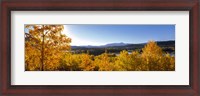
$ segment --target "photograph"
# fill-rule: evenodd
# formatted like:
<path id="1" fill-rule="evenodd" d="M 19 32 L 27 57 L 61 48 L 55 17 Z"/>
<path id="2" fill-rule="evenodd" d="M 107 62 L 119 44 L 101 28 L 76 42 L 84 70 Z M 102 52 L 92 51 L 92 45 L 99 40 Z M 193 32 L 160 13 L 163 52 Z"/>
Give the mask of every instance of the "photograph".
<path id="1" fill-rule="evenodd" d="M 24 36 L 25 66 L 25 71 L 175 71 L 175 25 L 166 25 L 162 24 L 158 25 L 152 24 L 145 25 L 141 24 L 137 25 L 133 24 L 24 24 Z"/>
<path id="2" fill-rule="evenodd" d="M 200 10 L 200 0 L 83 0 L 56 0 L 2 0 L 0 5 L 1 9 L 0 38 L 1 47 L 0 71 L 0 95 L 29 96 L 72 96 L 134 96 L 196 96 L 200 96 L 200 61 L 199 56 L 200 42 Z"/>

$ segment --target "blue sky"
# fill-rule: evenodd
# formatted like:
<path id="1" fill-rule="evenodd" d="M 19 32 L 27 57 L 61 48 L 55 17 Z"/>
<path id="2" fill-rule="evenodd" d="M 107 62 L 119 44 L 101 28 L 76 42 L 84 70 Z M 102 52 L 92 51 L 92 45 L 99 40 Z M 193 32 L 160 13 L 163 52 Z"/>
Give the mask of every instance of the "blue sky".
<path id="1" fill-rule="evenodd" d="M 121 43 L 119 42 L 128 43 L 134 43 L 132 44 L 138 43 L 142 43 L 150 41 L 148 40 L 160 41 L 175 40 L 175 25 L 93 25 L 95 24 L 89 25 L 79 25 L 75 24 L 77 25 L 65 25 L 63 33 L 70 37 L 72 40 L 71 46 L 72 45 L 80 46 L 83 45 L 104 45 L 110 43 Z"/>

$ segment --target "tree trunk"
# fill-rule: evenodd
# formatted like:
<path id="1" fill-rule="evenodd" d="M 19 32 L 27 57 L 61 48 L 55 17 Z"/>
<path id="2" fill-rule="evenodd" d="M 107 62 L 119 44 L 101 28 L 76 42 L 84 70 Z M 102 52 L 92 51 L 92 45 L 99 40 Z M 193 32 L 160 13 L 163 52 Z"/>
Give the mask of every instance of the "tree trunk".
<path id="1" fill-rule="evenodd" d="M 45 36 L 43 31 L 42 44 L 41 57 L 42 55 L 41 60 L 41 71 L 44 71 L 44 38 Z"/>

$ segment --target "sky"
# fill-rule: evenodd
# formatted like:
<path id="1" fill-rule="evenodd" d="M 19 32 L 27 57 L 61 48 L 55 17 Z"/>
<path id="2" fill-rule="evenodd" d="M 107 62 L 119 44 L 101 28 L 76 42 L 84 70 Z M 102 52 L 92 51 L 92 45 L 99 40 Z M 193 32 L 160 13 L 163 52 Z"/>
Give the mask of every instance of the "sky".
<path id="1" fill-rule="evenodd" d="M 120 42 L 127 43 L 135 44 L 140 43 L 145 43 L 149 41 L 149 40 L 160 41 L 175 40 L 175 25 L 95 25 L 93 24 L 89 25 L 85 25 L 87 24 L 81 25 L 76 24 L 74 25 L 64 25 L 64 29 L 63 34 L 65 34 L 72 39 L 71 45 L 76 46 L 84 46 L 91 45 L 96 46 L 103 45 L 111 43 L 122 43 Z"/>

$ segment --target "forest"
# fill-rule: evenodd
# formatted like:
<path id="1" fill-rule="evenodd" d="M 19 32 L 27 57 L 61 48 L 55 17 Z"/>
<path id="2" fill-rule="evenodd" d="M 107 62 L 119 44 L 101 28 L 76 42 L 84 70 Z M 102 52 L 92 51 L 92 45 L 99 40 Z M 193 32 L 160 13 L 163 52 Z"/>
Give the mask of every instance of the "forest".
<path id="1" fill-rule="evenodd" d="M 105 45 L 95 46 L 89 46 L 91 45 L 83 46 L 71 46 L 71 52 L 79 54 L 86 53 L 90 52 L 88 53 L 91 55 L 95 55 L 95 56 L 103 54 L 105 51 L 105 49 L 107 53 L 115 55 L 119 55 L 121 51 L 125 50 L 128 51 L 129 55 L 132 51 L 139 51 L 137 52 L 142 53 L 142 48 L 144 48 L 144 47 L 147 43 L 130 44 L 127 44 L 122 42 L 120 43 L 110 43 Z M 162 50 L 166 53 L 170 53 L 171 55 L 175 55 L 175 41 L 173 40 L 169 40 L 167 41 L 154 41 L 158 46 L 162 48 Z"/>
<path id="2" fill-rule="evenodd" d="M 25 71 L 175 71 L 175 55 L 171 55 L 168 51 L 163 50 L 163 47 L 159 46 L 156 42 L 151 40 L 143 46 L 138 50 L 133 50 L 129 51 L 120 49 L 119 55 L 111 54 L 109 48 L 103 48 L 103 52 L 99 54 L 91 54 L 90 50 L 86 50 L 82 52 L 77 53 L 73 52 L 70 44 L 73 39 L 69 37 L 65 34 L 62 34 L 64 27 L 63 25 L 26 25 L 25 28 L 25 42 Z M 174 47 L 169 49 L 175 51 Z"/>

